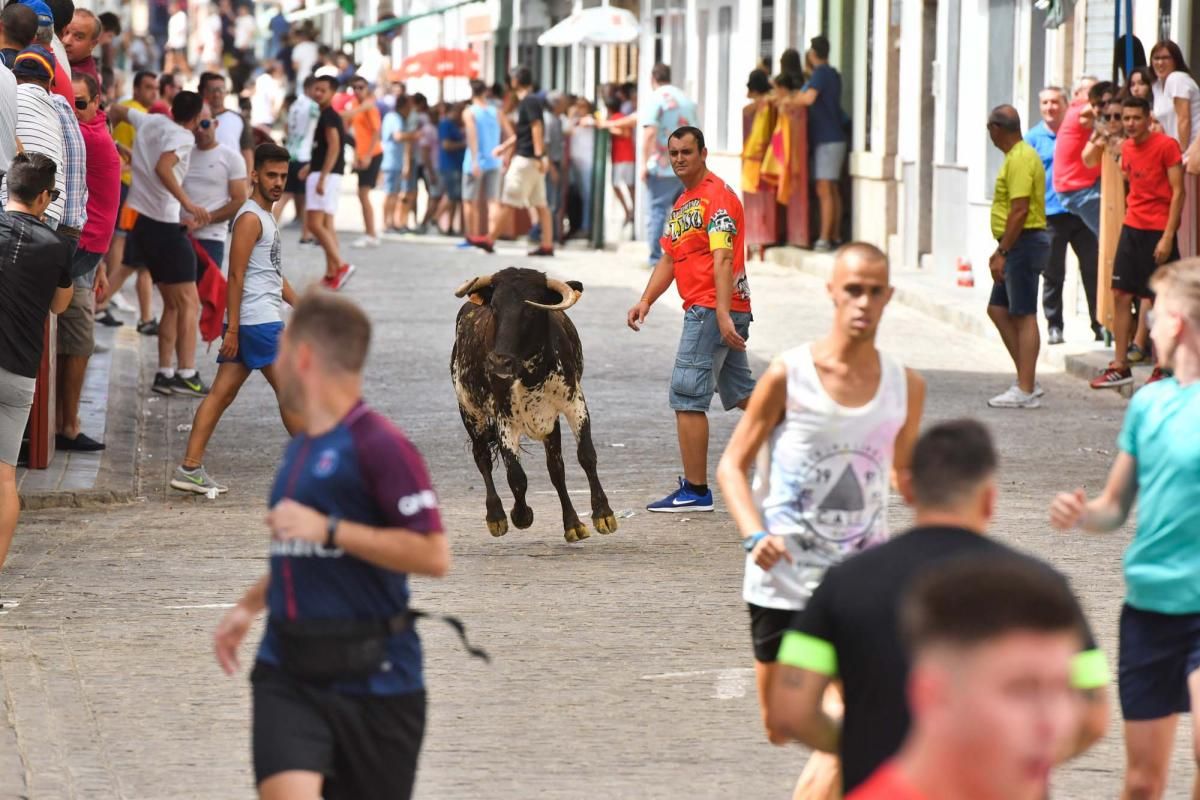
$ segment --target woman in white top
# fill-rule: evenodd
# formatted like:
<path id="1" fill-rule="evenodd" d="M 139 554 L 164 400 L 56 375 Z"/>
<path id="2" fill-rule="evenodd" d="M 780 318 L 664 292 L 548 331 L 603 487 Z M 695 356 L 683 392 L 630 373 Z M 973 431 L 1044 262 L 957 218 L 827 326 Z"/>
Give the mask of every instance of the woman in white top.
<path id="1" fill-rule="evenodd" d="M 908 469 L 923 410 L 925 387 L 922 377 L 875 347 L 877 327 L 892 293 L 887 258 L 878 248 L 866 243 L 850 243 L 837 251 L 828 289 L 834 314 L 830 332 L 822 339 L 779 355 L 760 380 L 718 466 L 717 478 L 730 513 L 739 528 L 746 557 L 743 597 L 749 607 L 759 699 L 766 725 L 766 703 L 776 671 L 777 648 L 795 613 L 802 610 L 828 569 L 853 554 L 888 539 L 887 506 L 894 473 Z M 768 727 L 768 739 L 779 745 L 787 741 Z M 752 465 L 757 469 L 753 488 L 748 477 Z"/>
<path id="2" fill-rule="evenodd" d="M 1175 138 L 1185 151 L 1200 131 L 1200 87 L 1190 74 L 1178 45 L 1170 40 L 1157 43 L 1151 51 L 1151 64 L 1155 75 L 1153 113 L 1165 133 Z"/>

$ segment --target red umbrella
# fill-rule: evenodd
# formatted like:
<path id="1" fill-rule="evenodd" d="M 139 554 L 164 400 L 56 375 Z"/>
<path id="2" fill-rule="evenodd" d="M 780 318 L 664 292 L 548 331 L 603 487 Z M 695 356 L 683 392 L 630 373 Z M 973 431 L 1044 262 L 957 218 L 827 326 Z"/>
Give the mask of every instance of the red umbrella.
<path id="1" fill-rule="evenodd" d="M 473 78 L 479 74 L 479 56 L 475 51 L 468 49 L 458 49 L 441 48 L 412 55 L 405 59 L 396 71 L 400 79 L 415 78 L 429 76 L 440 79 L 458 77 Z"/>

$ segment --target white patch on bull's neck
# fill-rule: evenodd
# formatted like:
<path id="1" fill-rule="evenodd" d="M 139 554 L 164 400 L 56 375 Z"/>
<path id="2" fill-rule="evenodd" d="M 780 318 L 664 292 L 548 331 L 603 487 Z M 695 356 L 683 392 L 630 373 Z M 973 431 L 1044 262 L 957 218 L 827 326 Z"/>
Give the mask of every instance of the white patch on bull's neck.
<path id="1" fill-rule="evenodd" d="M 561 374 L 551 374 L 541 385 L 530 388 L 519 382 L 514 383 L 511 390 L 512 419 L 500 421 L 501 439 L 504 446 L 516 451 L 521 435 L 540 441 L 550 435 L 560 415 L 565 415 L 573 430 L 577 430 L 587 416 L 586 403 L 578 386 L 569 386 Z"/>

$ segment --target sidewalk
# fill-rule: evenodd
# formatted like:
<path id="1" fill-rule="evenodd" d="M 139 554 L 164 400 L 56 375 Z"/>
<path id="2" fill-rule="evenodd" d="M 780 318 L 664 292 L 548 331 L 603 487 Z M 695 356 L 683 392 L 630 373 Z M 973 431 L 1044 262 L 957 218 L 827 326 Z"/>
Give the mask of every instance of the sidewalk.
<path id="1" fill-rule="evenodd" d="M 957 287 L 954 277 L 941 276 L 914 269 L 892 269 L 892 280 L 895 291 L 894 300 L 970 334 L 997 342 L 1001 340 L 986 311 L 992 282 L 983 269 L 975 268 L 975 287 Z M 1062 345 L 1046 346 L 1044 317 L 1038 316 L 1043 339 L 1040 354 L 1040 363 L 1089 381 L 1102 372 L 1111 363 L 1112 347 L 1094 341 L 1086 315 L 1072 314 L 1073 309 L 1068 308 L 1064 334 L 1066 340 Z M 795 269 L 821 279 L 827 279 L 833 264 L 833 255 L 789 246 L 767 248 L 765 262 Z M 1135 384 L 1118 389 L 1126 398 L 1149 378 L 1152 364 L 1133 366 Z M 644 242 L 623 242 L 615 249 L 624 256 L 646 259 L 647 248 Z"/>
<path id="2" fill-rule="evenodd" d="M 136 495 L 136 462 L 139 445 L 139 417 L 141 406 L 138 386 L 142 343 L 132 324 L 128 321 L 120 328 L 96 327 L 96 343 L 104 351 L 95 353 L 89 361 L 80 407 L 83 432 L 106 444 L 106 449 L 97 453 L 57 451 L 46 470 L 17 469 L 17 482 L 22 508 L 28 510 L 58 507 L 82 507 L 131 501 Z"/>

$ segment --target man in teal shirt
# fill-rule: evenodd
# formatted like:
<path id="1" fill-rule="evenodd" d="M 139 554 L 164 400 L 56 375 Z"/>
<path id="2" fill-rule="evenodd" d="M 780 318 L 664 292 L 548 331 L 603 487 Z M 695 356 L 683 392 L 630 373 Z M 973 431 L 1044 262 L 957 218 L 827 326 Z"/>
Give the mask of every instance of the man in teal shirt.
<path id="1" fill-rule="evenodd" d="M 1120 617 L 1119 691 L 1125 726 L 1127 763 L 1123 797 L 1163 796 L 1178 716 L 1200 705 L 1200 437 L 1200 267 L 1200 262 L 1190 259 L 1161 266 L 1150 281 L 1157 296 L 1149 331 L 1162 366 L 1175 368 L 1175 375 L 1140 388 L 1130 403 L 1118 441 L 1119 451 L 1101 495 L 1089 501 L 1082 489 L 1058 495 L 1051 506 L 1051 522 L 1062 531 L 1076 526 L 1091 532 L 1109 532 L 1125 524 L 1135 500 L 1140 495 L 1136 533 L 1123 559 L 1127 598 Z"/>
<path id="2" fill-rule="evenodd" d="M 680 89 L 672 85 L 670 67 L 660 63 L 651 69 L 651 92 L 647 95 L 645 107 L 640 111 L 640 123 L 643 129 L 643 156 L 645 160 L 641 174 L 646 184 L 649 201 L 646 232 L 650 250 L 649 265 L 655 267 L 663 254 L 659 242 L 667 217 L 684 186 L 675 175 L 667 156 L 667 141 L 672 132 L 683 126 L 694 125 L 698 122 L 697 105 Z"/>

